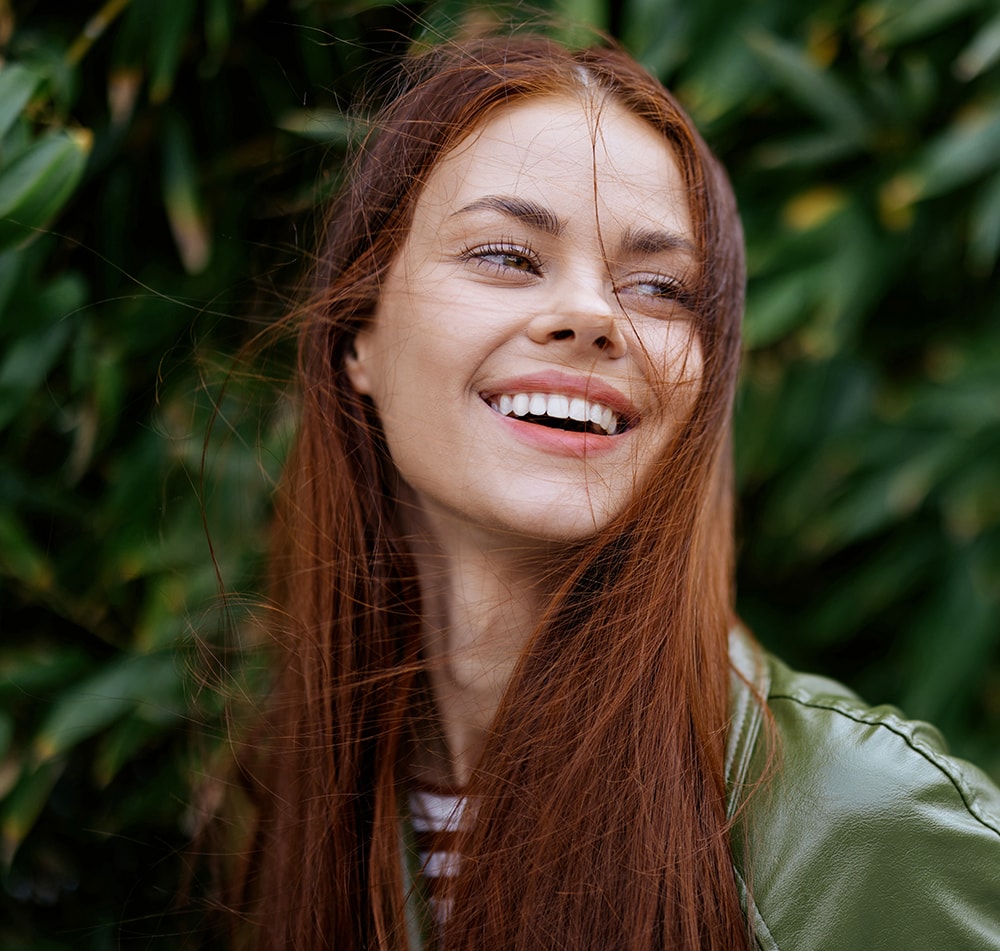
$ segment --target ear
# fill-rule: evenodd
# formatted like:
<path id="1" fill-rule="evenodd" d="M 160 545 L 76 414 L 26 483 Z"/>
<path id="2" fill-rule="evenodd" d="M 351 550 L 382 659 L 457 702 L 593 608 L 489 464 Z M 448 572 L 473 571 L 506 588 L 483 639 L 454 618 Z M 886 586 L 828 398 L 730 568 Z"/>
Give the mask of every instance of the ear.
<path id="1" fill-rule="evenodd" d="M 371 378 L 368 365 L 368 356 L 370 348 L 370 341 L 365 333 L 361 332 L 356 335 L 344 358 L 344 363 L 347 374 L 356 392 L 362 395 L 371 395 L 372 391 Z"/>

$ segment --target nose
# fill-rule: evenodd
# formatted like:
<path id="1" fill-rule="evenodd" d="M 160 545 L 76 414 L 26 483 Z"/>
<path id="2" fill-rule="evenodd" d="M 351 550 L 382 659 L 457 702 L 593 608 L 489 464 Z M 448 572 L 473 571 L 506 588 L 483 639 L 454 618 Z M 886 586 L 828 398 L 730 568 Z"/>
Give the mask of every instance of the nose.
<path id="1" fill-rule="evenodd" d="M 558 342 L 591 354 L 599 353 L 610 358 L 621 358 L 627 351 L 627 343 L 621 324 L 626 318 L 613 295 L 609 294 L 604 288 L 580 282 L 566 282 L 567 286 L 554 290 L 552 306 L 532 317 L 527 326 L 527 334 L 534 343 L 543 344 Z"/>

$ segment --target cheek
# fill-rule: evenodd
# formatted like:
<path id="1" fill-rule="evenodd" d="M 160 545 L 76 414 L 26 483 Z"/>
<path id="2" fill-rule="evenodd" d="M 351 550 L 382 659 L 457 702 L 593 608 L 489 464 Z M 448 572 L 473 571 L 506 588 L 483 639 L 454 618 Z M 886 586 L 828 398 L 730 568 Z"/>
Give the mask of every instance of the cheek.
<path id="1" fill-rule="evenodd" d="M 655 348 L 646 342 L 647 355 L 650 363 L 650 380 L 667 415 L 678 422 L 685 421 L 693 409 L 702 387 L 704 366 L 702 346 L 694 324 L 689 321 L 671 321 L 664 325 L 657 335 Z"/>

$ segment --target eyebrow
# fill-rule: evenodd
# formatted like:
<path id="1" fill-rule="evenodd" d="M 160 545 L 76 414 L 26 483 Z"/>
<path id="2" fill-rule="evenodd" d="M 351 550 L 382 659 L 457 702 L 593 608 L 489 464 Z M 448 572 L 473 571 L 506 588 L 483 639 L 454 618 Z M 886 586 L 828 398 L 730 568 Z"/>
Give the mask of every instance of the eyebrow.
<path id="1" fill-rule="evenodd" d="M 564 231 L 564 225 L 555 214 L 538 203 L 525 199 L 509 196 L 490 195 L 478 199 L 464 206 L 450 216 L 451 217 L 477 211 L 494 211 L 522 222 L 545 233 L 558 237 Z"/>
<path id="2" fill-rule="evenodd" d="M 512 196 L 490 195 L 475 200 L 452 213 L 451 217 L 479 211 L 493 211 L 522 222 L 545 233 L 558 237 L 565 231 L 565 225 L 552 211 L 533 201 Z M 688 238 L 676 232 L 656 229 L 628 228 L 623 236 L 620 248 L 623 252 L 639 255 L 653 255 L 670 251 L 682 250 L 694 253 L 697 249 Z"/>
<path id="3" fill-rule="evenodd" d="M 640 229 L 628 228 L 621 241 L 621 250 L 628 253 L 639 255 L 654 255 L 665 252 L 680 250 L 695 253 L 697 249 L 693 243 L 685 236 L 676 232 L 656 229 Z"/>

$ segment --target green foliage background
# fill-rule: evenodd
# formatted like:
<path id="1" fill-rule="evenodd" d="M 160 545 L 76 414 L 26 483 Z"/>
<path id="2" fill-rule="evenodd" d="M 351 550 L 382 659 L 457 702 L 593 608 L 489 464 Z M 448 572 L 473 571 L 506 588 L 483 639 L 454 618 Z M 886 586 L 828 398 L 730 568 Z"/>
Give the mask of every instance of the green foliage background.
<path id="1" fill-rule="evenodd" d="M 222 618 L 203 516 L 229 591 L 252 593 L 261 561 L 268 491 L 289 438 L 288 420 L 264 383 L 238 377 L 218 400 L 233 357 L 289 293 L 310 245 L 310 207 L 335 182 L 351 105 L 378 77 L 380 56 L 406 48 L 409 36 L 451 34 L 457 25 L 494 16 L 464 2 L 387 4 L 372 0 L 99 0 L 19 4 L 0 0 L 0 942 L 5 949 L 176 947 L 187 924 L 172 910 L 189 826 L 189 780 L 201 767 L 190 740 L 212 735 L 219 700 L 201 684 L 194 632 L 213 632 Z M 744 211 L 750 267 L 746 366 L 738 404 L 742 611 L 763 641 L 798 665 L 823 670 L 943 727 L 954 748 L 1000 777 L 1000 145 L 1000 5 L 994 0 L 816 0 L 626 0 L 573 0 L 556 8 L 560 21 L 606 29 L 676 90 L 730 170 Z"/>

